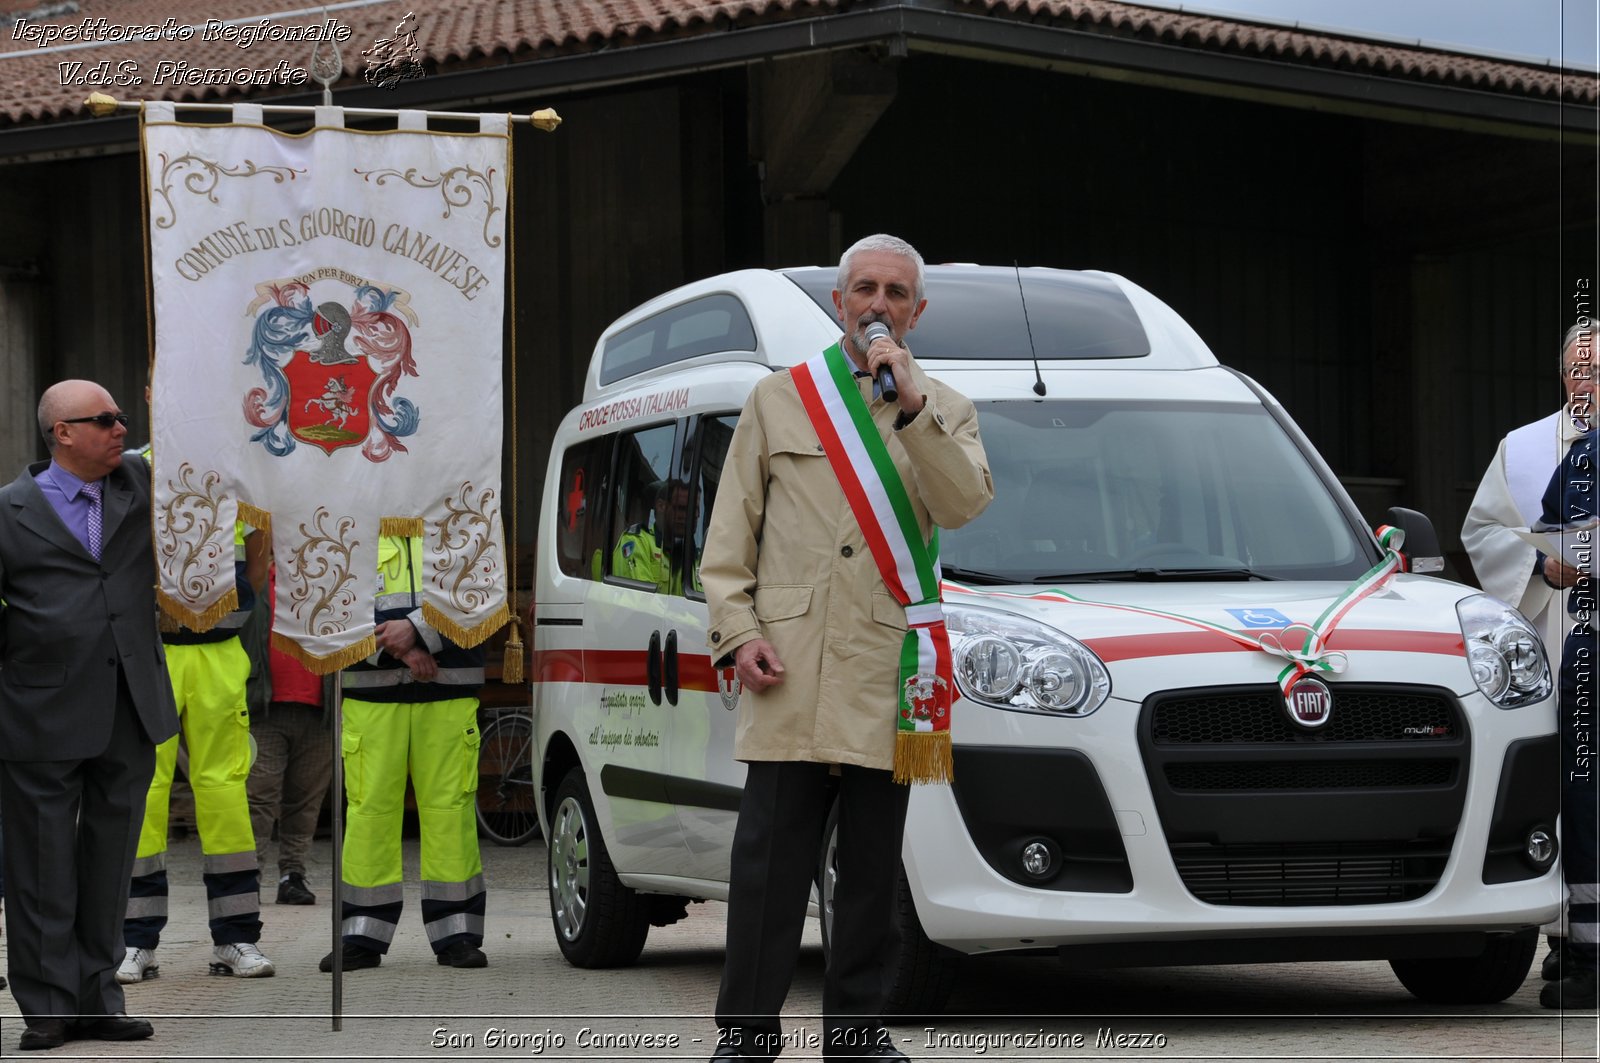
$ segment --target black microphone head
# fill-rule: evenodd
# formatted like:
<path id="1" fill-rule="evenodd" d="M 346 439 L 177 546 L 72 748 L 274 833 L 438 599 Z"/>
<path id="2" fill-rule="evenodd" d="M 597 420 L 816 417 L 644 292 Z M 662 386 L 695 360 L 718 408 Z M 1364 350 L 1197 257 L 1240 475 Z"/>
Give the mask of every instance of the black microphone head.
<path id="1" fill-rule="evenodd" d="M 874 321 L 867 325 L 864 332 L 865 338 L 869 344 L 880 338 L 892 339 L 892 332 L 882 321 Z"/>

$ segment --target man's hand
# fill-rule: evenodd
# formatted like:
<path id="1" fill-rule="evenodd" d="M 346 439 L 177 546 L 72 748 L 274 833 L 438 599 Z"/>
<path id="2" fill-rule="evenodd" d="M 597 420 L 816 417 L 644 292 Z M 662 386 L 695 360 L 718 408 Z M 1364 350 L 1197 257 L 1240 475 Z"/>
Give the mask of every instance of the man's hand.
<path id="1" fill-rule="evenodd" d="M 745 688 L 755 692 L 762 692 L 782 682 L 785 670 L 772 645 L 765 640 L 758 638 L 742 644 L 735 650 L 735 672 Z"/>
<path id="2" fill-rule="evenodd" d="M 1581 570 L 1566 563 L 1560 557 L 1550 556 L 1544 560 L 1544 576 L 1547 582 L 1558 588 L 1564 589 L 1576 584 L 1583 574 Z"/>
<path id="3" fill-rule="evenodd" d="M 888 338 L 879 338 L 869 346 L 866 357 L 868 370 L 876 381 L 881 367 L 888 366 L 893 374 L 898 394 L 897 403 L 907 415 L 913 415 L 921 411 L 926 403 L 926 396 L 918 390 L 909 369 L 909 356 L 906 350 Z"/>
<path id="4" fill-rule="evenodd" d="M 403 663 L 409 668 L 412 678 L 419 681 L 431 681 L 437 674 L 438 670 L 436 660 L 423 646 L 415 646 L 399 656 Z"/>
<path id="5" fill-rule="evenodd" d="M 403 619 L 379 623 L 375 629 L 374 634 L 380 649 L 397 658 L 404 659 L 407 652 L 418 645 L 416 630 L 409 620 Z"/>

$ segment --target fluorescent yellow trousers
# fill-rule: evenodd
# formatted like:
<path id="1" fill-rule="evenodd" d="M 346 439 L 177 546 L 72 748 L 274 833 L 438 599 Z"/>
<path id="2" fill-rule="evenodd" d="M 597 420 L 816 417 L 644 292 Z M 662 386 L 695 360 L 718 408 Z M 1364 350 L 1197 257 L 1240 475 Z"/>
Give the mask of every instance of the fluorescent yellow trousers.
<path id="1" fill-rule="evenodd" d="M 215 944 L 258 942 L 260 930 L 258 889 L 259 875 L 246 791 L 251 755 L 245 688 L 250 662 L 237 637 L 215 643 L 167 645 L 166 656 L 188 758 L 188 776 L 194 796 L 197 827 L 204 856 L 203 877 L 207 890 L 210 927 Z M 171 790 L 180 739 L 176 736 L 157 746 L 155 774 L 148 792 L 125 924 L 125 942 L 131 946 L 155 948 L 166 921 L 168 887 L 165 864 Z"/>
<path id="2" fill-rule="evenodd" d="M 342 747 L 348 808 L 343 849 L 343 933 L 346 939 L 383 953 L 387 951 L 402 908 L 401 838 L 406 782 L 410 778 L 417 802 L 421 839 L 422 910 L 425 929 L 435 953 L 461 940 L 482 946 L 485 894 L 474 807 L 478 778 L 479 736 L 476 697 L 417 703 L 375 703 L 347 696 L 343 706 Z"/>

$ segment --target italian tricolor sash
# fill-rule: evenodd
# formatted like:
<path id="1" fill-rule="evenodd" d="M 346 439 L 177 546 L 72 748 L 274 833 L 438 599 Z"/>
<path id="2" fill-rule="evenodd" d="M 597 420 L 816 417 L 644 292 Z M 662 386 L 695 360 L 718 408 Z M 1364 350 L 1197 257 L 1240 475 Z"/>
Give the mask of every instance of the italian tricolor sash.
<path id="1" fill-rule="evenodd" d="M 791 374 L 804 407 L 862 531 L 888 590 L 906 610 L 908 629 L 902 645 L 895 708 L 896 739 L 893 778 L 900 783 L 951 782 L 953 769 L 949 729 L 953 689 L 950 643 L 941 608 L 937 528 L 924 544 L 908 493 L 856 383 L 850 364 L 836 343 L 821 354 L 792 369 Z"/>

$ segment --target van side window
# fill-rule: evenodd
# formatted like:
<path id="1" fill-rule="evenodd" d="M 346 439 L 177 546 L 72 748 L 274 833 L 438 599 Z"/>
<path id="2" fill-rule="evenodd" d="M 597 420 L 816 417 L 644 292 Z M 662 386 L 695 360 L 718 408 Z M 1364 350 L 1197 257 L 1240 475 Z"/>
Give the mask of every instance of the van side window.
<path id="1" fill-rule="evenodd" d="M 608 497 L 612 436 L 601 436 L 577 444 L 567 450 L 562 459 L 556 536 L 559 567 L 563 574 L 577 578 L 599 579 L 606 540 L 605 520 Z"/>
<path id="2" fill-rule="evenodd" d="M 692 485 L 688 517 L 690 529 L 689 548 L 693 562 L 691 568 L 693 579 L 686 589 L 690 596 L 704 598 L 698 577 L 711 512 L 715 502 L 721 471 L 738 417 L 736 413 L 700 417 L 694 429 L 694 446 L 685 450 L 680 476 L 687 483 Z"/>
<path id="3" fill-rule="evenodd" d="M 615 541 L 605 574 L 668 594 L 681 579 L 682 535 L 682 505 L 675 523 L 672 512 L 675 492 L 671 478 L 677 423 L 670 423 L 616 436 L 612 524 Z"/>
<path id="4" fill-rule="evenodd" d="M 703 355 L 732 351 L 756 351 L 756 337 L 749 315 L 741 301 L 731 294 L 716 293 L 667 309 L 612 336 L 604 344 L 598 378 L 602 386 L 651 369 Z"/>

